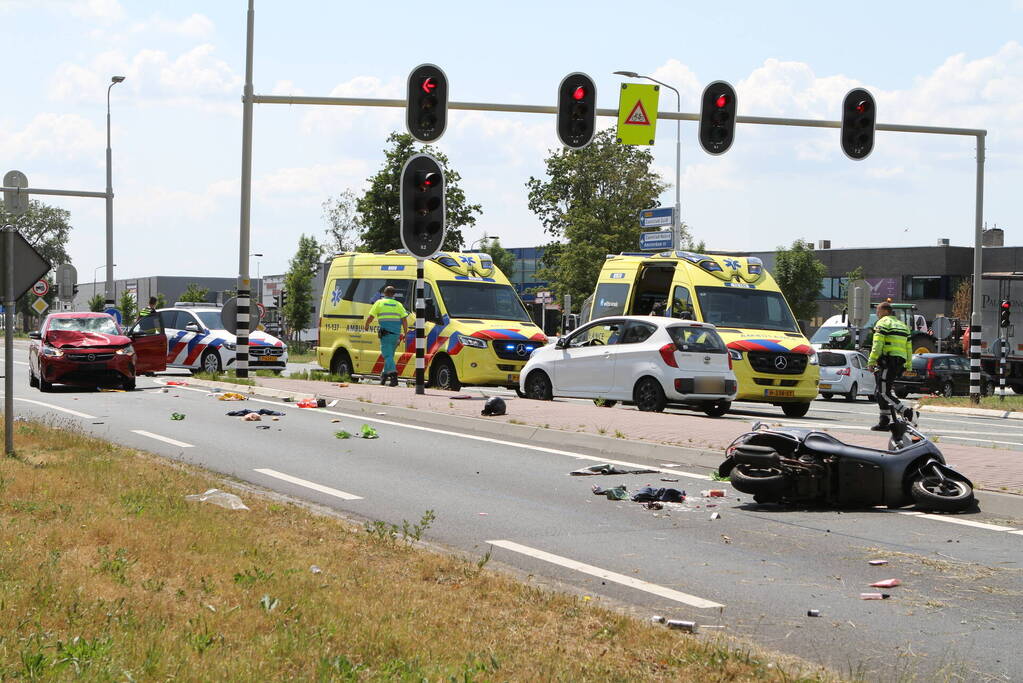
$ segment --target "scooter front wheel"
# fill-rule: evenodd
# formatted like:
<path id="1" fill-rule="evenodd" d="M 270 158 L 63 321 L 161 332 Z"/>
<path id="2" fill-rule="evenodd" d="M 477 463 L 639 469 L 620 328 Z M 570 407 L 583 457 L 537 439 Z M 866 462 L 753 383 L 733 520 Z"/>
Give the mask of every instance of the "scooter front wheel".
<path id="1" fill-rule="evenodd" d="M 786 490 L 786 476 L 776 470 L 755 468 L 745 464 L 737 464 L 731 471 L 729 476 L 730 482 L 735 489 L 741 492 L 754 495 L 766 501 L 778 500 Z"/>
<path id="2" fill-rule="evenodd" d="M 911 488 L 911 495 L 919 507 L 942 512 L 959 512 L 964 511 L 972 507 L 974 503 L 974 496 L 972 487 L 965 482 L 946 477 L 942 479 L 935 476 L 924 476 L 913 481 Z"/>

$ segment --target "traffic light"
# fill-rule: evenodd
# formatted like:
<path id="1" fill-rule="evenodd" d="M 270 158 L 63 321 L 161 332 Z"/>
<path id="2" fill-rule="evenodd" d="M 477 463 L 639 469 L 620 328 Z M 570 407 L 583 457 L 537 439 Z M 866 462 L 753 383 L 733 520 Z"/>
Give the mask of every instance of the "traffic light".
<path id="1" fill-rule="evenodd" d="M 557 133 L 561 143 L 570 148 L 579 149 L 588 145 L 594 136 L 596 121 L 596 88 L 593 80 L 586 74 L 577 72 L 568 75 L 561 82 L 558 92 L 557 123 Z"/>
<path id="2" fill-rule="evenodd" d="M 860 160 L 869 155 L 873 148 L 876 119 L 876 110 L 874 98 L 868 91 L 862 88 L 857 88 L 850 91 L 844 98 L 842 112 L 841 139 L 841 145 L 844 152 L 850 159 Z"/>
<path id="3" fill-rule="evenodd" d="M 421 64 L 409 74 L 407 92 L 406 115 L 407 130 L 416 140 L 426 143 L 435 141 L 441 137 L 446 126 L 448 99 L 448 85 L 446 76 L 440 68 L 432 64 Z"/>
<path id="4" fill-rule="evenodd" d="M 442 170 L 437 160 L 427 154 L 418 154 L 411 157 L 404 165 L 401 176 L 400 195 L 401 222 L 400 237 L 404 248 L 412 255 L 421 258 L 431 258 L 440 248 L 445 238 L 445 184 Z"/>
<path id="5" fill-rule="evenodd" d="M 715 81 L 707 86 L 702 94 L 699 134 L 700 144 L 708 154 L 719 155 L 727 151 L 733 143 L 737 112 L 737 98 L 735 90 L 730 84 L 724 81 Z"/>
<path id="6" fill-rule="evenodd" d="M 279 298 L 279 308 L 283 309 L 286 305 L 287 299 L 287 294 L 286 290 L 282 290 L 279 295 L 278 300 Z"/>
<path id="7" fill-rule="evenodd" d="M 1010 327 L 1011 301 L 1007 300 L 1001 300 L 999 312 L 999 323 L 1000 327 L 1005 328 Z"/>

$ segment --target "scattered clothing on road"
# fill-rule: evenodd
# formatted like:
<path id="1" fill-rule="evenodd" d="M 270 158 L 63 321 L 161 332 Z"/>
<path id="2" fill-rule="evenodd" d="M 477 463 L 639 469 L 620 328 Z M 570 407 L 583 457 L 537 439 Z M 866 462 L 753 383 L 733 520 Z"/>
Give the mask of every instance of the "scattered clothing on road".
<path id="1" fill-rule="evenodd" d="M 604 495 L 610 500 L 628 500 L 628 493 L 626 488 L 623 484 L 612 488 L 604 488 L 596 486 L 592 488 L 594 495 Z"/>
<path id="2" fill-rule="evenodd" d="M 650 486 L 645 486 L 638 490 L 631 498 L 633 502 L 647 502 L 651 501 L 672 502 L 683 502 L 685 499 L 685 492 L 672 488 L 657 488 Z"/>
<path id="3" fill-rule="evenodd" d="M 264 416 L 284 416 L 285 413 L 265 408 L 257 410 L 247 409 L 241 409 L 227 412 L 225 415 L 235 417 L 243 417 L 250 414 L 256 414 Z"/>
<path id="4" fill-rule="evenodd" d="M 583 468 L 570 472 L 571 476 L 611 475 L 635 474 L 648 473 L 655 473 L 659 470 L 649 469 L 624 469 L 611 464 L 600 464 Z"/>

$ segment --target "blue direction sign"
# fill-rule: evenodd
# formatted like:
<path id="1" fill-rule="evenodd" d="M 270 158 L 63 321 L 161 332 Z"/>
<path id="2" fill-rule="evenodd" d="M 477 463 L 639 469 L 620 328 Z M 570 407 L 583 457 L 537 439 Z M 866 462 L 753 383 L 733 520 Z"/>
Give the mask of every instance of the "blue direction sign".
<path id="1" fill-rule="evenodd" d="M 674 207 L 663 207 L 661 208 L 646 209 L 639 212 L 640 226 L 644 228 L 648 228 L 669 227 L 674 225 Z"/>
<path id="2" fill-rule="evenodd" d="M 115 307 L 105 308 L 104 312 L 114 317 L 118 324 L 121 324 L 123 320 L 121 311 Z"/>
<path id="3" fill-rule="evenodd" d="M 673 249 L 673 233 L 670 231 L 656 231 L 654 232 L 643 232 L 640 236 L 640 250 L 652 250 L 656 251 Z"/>

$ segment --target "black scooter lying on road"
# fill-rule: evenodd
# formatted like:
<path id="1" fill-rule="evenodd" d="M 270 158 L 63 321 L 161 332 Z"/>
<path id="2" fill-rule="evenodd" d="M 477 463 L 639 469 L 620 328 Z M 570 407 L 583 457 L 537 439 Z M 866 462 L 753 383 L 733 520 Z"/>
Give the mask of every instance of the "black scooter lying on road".
<path id="1" fill-rule="evenodd" d="M 738 437 L 726 450 L 726 460 L 719 466 L 719 476 L 727 476 L 736 490 L 752 495 L 757 503 L 793 503 L 856 507 L 886 506 L 896 508 L 914 504 L 920 509 L 947 512 L 961 512 L 975 506 L 972 482 L 949 466 L 936 445 L 916 429 L 914 411 L 889 398 L 891 436 L 888 451 L 845 444 L 829 434 L 814 429 L 789 427 L 769 428 L 757 422 L 750 432 Z"/>

